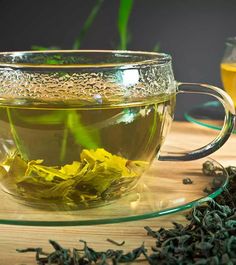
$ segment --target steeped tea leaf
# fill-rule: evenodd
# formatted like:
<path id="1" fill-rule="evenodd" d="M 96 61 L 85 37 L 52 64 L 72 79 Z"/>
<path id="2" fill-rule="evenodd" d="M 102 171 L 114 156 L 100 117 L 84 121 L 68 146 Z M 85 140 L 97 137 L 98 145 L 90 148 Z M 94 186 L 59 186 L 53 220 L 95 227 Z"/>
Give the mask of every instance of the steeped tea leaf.
<path id="1" fill-rule="evenodd" d="M 78 174 L 79 171 L 81 166 L 81 163 L 77 161 L 73 161 L 73 163 L 71 164 L 66 165 L 61 167 L 60 172 L 62 172 L 64 174 L 73 176 L 74 175 Z"/>
<path id="2" fill-rule="evenodd" d="M 17 118 L 27 123 L 41 125 L 51 125 L 62 124 L 63 121 L 65 121 L 67 115 L 65 112 L 61 111 L 51 111 L 50 113 L 37 115 L 32 115 L 34 116 L 28 115 L 20 115 L 16 113 Z"/>
<path id="3" fill-rule="evenodd" d="M 13 138 L 18 150 L 23 158 L 27 160 L 28 156 L 27 155 L 27 151 L 24 144 L 18 135 L 18 134 L 13 121 L 12 118 L 11 111 L 13 111 L 9 108 L 6 108 L 6 110 L 10 126 L 10 128 L 12 135 Z"/>
<path id="4" fill-rule="evenodd" d="M 19 155 L 14 154 L 5 161 L 3 165 L 9 167 L 8 172 L 4 167 L 0 167 L 0 171 L 2 179 L 8 179 L 12 181 L 13 186 L 19 194 L 25 198 L 36 200 L 57 200 L 71 203 L 75 205 L 82 202 L 86 204 L 90 201 L 102 200 L 105 198 L 112 198 L 113 194 L 116 196 L 121 196 L 122 192 L 120 188 L 124 189 L 129 187 L 141 175 L 148 165 L 148 162 L 138 161 L 129 161 L 126 159 L 112 154 L 103 149 L 85 149 L 81 152 L 80 161 L 73 161 L 73 163 L 62 166 L 47 166 L 43 165 L 44 160 L 32 160 L 28 162 L 24 161 Z"/>
<path id="5" fill-rule="evenodd" d="M 27 169 L 27 164 L 19 155 L 15 154 L 14 153 L 11 157 L 7 158 L 7 159 L 3 164 L 3 165 L 9 167 L 8 174 L 10 177 L 23 176 L 25 173 Z"/>
<path id="6" fill-rule="evenodd" d="M 7 173 L 6 169 L 2 166 L 0 166 L 0 180 L 3 180 L 7 175 Z"/>
<path id="7" fill-rule="evenodd" d="M 99 135 L 97 131 L 92 129 L 88 129 L 81 125 L 80 117 L 75 111 L 71 110 L 68 114 L 68 116 L 67 125 L 70 131 L 73 135 L 76 142 L 76 143 L 81 145 L 85 148 L 90 148 L 88 149 L 97 148 L 99 145 Z"/>

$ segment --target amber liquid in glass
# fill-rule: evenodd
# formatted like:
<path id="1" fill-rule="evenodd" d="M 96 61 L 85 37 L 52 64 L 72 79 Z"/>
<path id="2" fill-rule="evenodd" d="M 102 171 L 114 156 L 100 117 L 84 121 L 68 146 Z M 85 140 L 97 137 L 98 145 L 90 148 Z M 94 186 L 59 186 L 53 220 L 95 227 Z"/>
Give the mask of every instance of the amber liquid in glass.
<path id="1" fill-rule="evenodd" d="M 221 66 L 221 76 L 224 88 L 226 92 L 230 95 L 233 100 L 235 108 L 236 108 L 236 63 L 222 63 Z"/>

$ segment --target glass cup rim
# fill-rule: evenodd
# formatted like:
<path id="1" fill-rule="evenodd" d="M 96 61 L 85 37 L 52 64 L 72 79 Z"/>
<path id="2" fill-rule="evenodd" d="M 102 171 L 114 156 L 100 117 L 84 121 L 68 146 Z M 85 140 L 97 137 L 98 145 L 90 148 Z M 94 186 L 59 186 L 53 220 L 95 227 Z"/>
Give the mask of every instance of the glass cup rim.
<path id="1" fill-rule="evenodd" d="M 14 51 L 0 52 L 0 67 L 4 68 L 7 67 L 20 69 L 23 68 L 41 69 L 44 68 L 52 68 L 56 70 L 66 68 L 81 68 L 79 69 L 88 68 L 136 68 L 144 66 L 153 65 L 157 66 L 160 65 L 164 65 L 172 61 L 172 56 L 166 53 L 162 53 L 146 51 L 122 50 L 94 50 L 86 49 L 84 50 L 54 50 L 32 51 Z M 37 64 L 30 62 L 23 63 L 15 62 L 15 60 L 20 58 L 23 56 L 33 56 L 38 54 L 48 56 L 53 54 L 58 55 L 63 55 L 73 54 L 76 56 L 83 55 L 87 56 L 93 54 L 100 55 L 104 54 L 112 56 L 117 55 L 117 57 L 122 56 L 131 58 L 137 56 L 138 60 L 131 61 L 117 62 L 108 63 L 104 63 L 74 64 L 49 64 L 45 63 L 41 64 Z"/>

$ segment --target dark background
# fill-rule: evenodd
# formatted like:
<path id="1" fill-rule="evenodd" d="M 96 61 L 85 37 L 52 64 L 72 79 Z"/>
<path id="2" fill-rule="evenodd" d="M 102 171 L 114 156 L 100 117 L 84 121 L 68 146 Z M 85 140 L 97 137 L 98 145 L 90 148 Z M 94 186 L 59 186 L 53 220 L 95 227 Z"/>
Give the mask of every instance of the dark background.
<path id="1" fill-rule="evenodd" d="M 192 82 L 204 82 L 221 86 L 219 67 L 220 62 L 223 55 L 225 38 L 236 35 L 236 0 L 136 0 L 130 17 L 129 26 L 132 38 L 128 48 L 134 50 L 153 50 L 154 46 L 159 43 L 161 52 L 171 53 L 173 59 L 173 64 L 176 80 Z M 32 45 L 55 46 L 65 49 L 70 49 L 93 5 L 96 0 L 56 0 L 40 1 L 24 0 L 18 1 L 0 0 L 0 47 L 0 51 L 29 50 Z M 86 49 L 113 49 L 117 47 L 119 40 L 117 25 L 117 19 L 119 0 L 105 0 L 101 10 L 85 38 L 81 48 Z M 204 96 L 181 96 L 178 99 L 176 118 L 183 119 L 183 113 L 195 105 L 209 99 Z"/>

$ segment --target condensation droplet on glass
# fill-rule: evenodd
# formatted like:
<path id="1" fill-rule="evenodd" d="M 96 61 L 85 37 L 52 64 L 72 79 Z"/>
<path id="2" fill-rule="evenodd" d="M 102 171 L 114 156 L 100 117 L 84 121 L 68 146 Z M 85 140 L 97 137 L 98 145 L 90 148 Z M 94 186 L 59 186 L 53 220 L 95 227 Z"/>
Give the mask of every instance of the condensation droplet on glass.
<path id="1" fill-rule="evenodd" d="M 102 104 L 103 100 L 102 102 L 102 96 L 100 94 L 96 94 L 92 97 L 95 99 L 96 103 L 101 104 Z"/>

